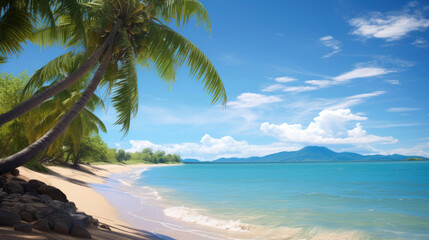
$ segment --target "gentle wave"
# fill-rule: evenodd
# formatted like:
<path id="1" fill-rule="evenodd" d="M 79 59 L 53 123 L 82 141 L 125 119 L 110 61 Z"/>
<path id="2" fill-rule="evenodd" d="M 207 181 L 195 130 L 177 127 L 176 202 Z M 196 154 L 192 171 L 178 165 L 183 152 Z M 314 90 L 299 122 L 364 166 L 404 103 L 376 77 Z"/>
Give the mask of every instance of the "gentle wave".
<path id="1" fill-rule="evenodd" d="M 164 214 L 167 216 L 182 220 L 183 221 L 197 224 L 226 230 L 235 231 L 239 232 L 248 231 L 251 225 L 241 223 L 241 221 L 237 220 L 224 220 L 213 218 L 203 215 L 199 213 L 194 209 L 189 208 L 183 206 L 179 207 L 171 207 L 164 209 Z"/>

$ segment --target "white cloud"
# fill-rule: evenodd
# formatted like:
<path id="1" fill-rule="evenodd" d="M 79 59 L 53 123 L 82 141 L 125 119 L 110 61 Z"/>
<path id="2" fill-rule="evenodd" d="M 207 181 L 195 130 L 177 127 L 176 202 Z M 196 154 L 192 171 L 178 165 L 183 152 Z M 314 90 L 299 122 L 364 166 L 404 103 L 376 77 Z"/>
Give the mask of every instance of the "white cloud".
<path id="1" fill-rule="evenodd" d="M 309 86 L 296 86 L 292 87 L 285 87 L 283 90 L 283 91 L 288 92 L 303 92 L 316 90 L 318 89 L 317 87 Z"/>
<path id="2" fill-rule="evenodd" d="M 400 83 L 400 81 L 398 80 L 386 80 L 386 82 L 387 82 L 394 85 L 399 85 Z"/>
<path id="3" fill-rule="evenodd" d="M 317 87 L 322 88 L 330 86 L 335 84 L 337 83 L 331 80 L 308 80 L 304 82 L 311 85 L 319 86 Z"/>
<path id="4" fill-rule="evenodd" d="M 382 150 L 374 149 L 373 151 L 378 153 L 379 154 L 387 155 L 398 154 L 408 156 L 420 156 L 429 158 L 429 142 L 425 142 L 409 148 L 399 148 L 388 150 Z"/>
<path id="5" fill-rule="evenodd" d="M 354 128 L 348 130 L 347 125 L 353 121 L 363 121 L 368 119 L 351 113 L 350 109 L 341 109 L 331 110 L 327 109 L 320 112 L 319 116 L 315 117 L 311 123 L 305 128 L 300 124 L 293 124 L 283 123 L 278 125 L 265 122 L 261 124 L 260 129 L 266 134 L 286 142 L 322 144 L 354 144 L 383 143 L 393 143 L 398 141 L 392 137 L 383 137 L 367 134 L 360 123 L 357 123 Z"/>
<path id="6" fill-rule="evenodd" d="M 300 145 L 289 145 L 282 143 L 275 143 L 267 145 L 254 145 L 250 144 L 245 141 L 238 141 L 230 136 L 226 136 L 219 138 L 214 138 L 207 134 L 205 134 L 201 139 L 199 143 L 161 144 L 163 145 L 155 144 L 146 140 L 130 140 L 131 148 L 126 150 L 128 152 L 137 152 L 141 151 L 145 148 L 150 148 L 154 150 L 161 150 L 172 154 L 176 153 L 181 155 L 184 158 L 196 158 L 204 161 L 213 160 L 224 157 L 239 157 L 262 156 L 283 151 L 292 151 L 300 149 Z"/>
<path id="7" fill-rule="evenodd" d="M 277 77 L 273 79 L 277 82 L 283 83 L 295 81 L 298 79 L 291 77 L 284 76 L 282 77 Z"/>
<path id="8" fill-rule="evenodd" d="M 227 103 L 227 107 L 228 106 L 235 108 L 252 108 L 267 104 L 283 101 L 280 97 L 276 96 L 269 96 L 260 94 L 252 93 L 242 93 L 241 95 L 237 97 L 237 101 L 232 101 Z"/>
<path id="9" fill-rule="evenodd" d="M 391 72 L 393 72 L 383 68 L 373 67 L 365 67 L 361 68 L 357 68 L 353 70 L 340 75 L 333 78 L 335 81 L 340 81 L 340 82 L 354 79 L 361 78 L 373 77 L 383 75 Z"/>
<path id="10" fill-rule="evenodd" d="M 388 109 L 385 111 L 392 112 L 405 112 L 416 111 L 420 110 L 420 108 L 416 108 L 404 107 L 393 107 Z"/>
<path id="11" fill-rule="evenodd" d="M 422 38 L 417 38 L 412 44 L 417 47 L 421 48 L 425 48 L 429 46 L 426 40 Z"/>
<path id="12" fill-rule="evenodd" d="M 322 37 L 319 39 L 325 46 L 333 49 L 333 51 L 323 56 L 322 58 L 328 58 L 337 53 L 341 51 L 340 46 L 341 42 L 337 40 L 335 40 L 332 36 L 328 35 L 329 36 Z"/>
<path id="13" fill-rule="evenodd" d="M 357 35 L 367 38 L 377 38 L 384 39 L 387 41 L 391 41 L 398 40 L 406 36 L 409 32 L 416 31 L 424 31 L 429 25 L 429 19 L 426 19 L 417 14 L 409 15 L 410 14 L 394 15 L 384 15 L 380 13 L 376 13 L 371 16 L 363 18 L 357 18 L 351 19 L 349 23 L 356 29 L 351 33 Z"/>
<path id="14" fill-rule="evenodd" d="M 384 91 L 375 91 L 375 92 L 360 94 L 355 95 L 347 97 L 347 99 L 359 99 L 372 97 L 381 95 L 387 93 Z"/>
<path id="15" fill-rule="evenodd" d="M 225 54 L 227 55 L 223 55 L 221 59 L 225 64 L 232 66 L 236 66 L 241 65 L 245 63 L 246 62 L 236 56 L 232 54 Z"/>
<path id="16" fill-rule="evenodd" d="M 266 87 L 263 89 L 261 90 L 264 92 L 270 92 L 278 90 L 284 89 L 284 86 L 281 84 L 273 84 L 271 85 L 270 85 Z"/>

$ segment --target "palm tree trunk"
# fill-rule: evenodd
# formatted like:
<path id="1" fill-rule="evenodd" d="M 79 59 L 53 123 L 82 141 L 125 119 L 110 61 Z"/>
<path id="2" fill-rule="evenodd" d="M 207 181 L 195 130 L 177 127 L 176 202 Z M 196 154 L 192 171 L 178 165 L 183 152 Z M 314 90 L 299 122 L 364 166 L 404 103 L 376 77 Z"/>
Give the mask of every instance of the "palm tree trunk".
<path id="1" fill-rule="evenodd" d="M 98 60 L 104 51 L 108 44 L 116 35 L 117 30 L 119 29 L 120 23 L 118 22 L 113 29 L 106 40 L 101 47 L 100 47 L 93 53 L 91 55 L 86 62 L 81 65 L 78 69 L 62 80 L 50 86 L 43 91 L 38 94 L 33 96 L 27 100 L 19 104 L 9 111 L 0 115 L 0 126 L 18 117 L 36 107 L 42 103 L 47 99 L 66 89 L 81 78 L 85 74 L 91 69 Z"/>
<path id="2" fill-rule="evenodd" d="M 104 56 L 102 61 L 89 84 L 83 93 L 82 96 L 55 126 L 43 136 L 26 148 L 15 154 L 0 160 L 0 173 L 4 173 L 24 164 L 25 163 L 35 157 L 41 152 L 48 147 L 65 131 L 68 126 L 79 114 L 88 102 L 94 93 L 103 76 L 112 57 L 112 47 L 114 38 L 111 38 L 108 44 L 108 49 Z"/>

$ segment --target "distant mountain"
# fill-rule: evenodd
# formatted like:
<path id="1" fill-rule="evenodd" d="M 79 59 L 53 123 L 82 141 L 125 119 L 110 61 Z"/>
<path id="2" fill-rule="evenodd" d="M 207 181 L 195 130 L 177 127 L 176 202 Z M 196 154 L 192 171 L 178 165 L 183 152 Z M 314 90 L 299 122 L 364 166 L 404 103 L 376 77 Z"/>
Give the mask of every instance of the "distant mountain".
<path id="1" fill-rule="evenodd" d="M 355 153 L 347 152 L 338 153 L 331 150 L 325 147 L 309 146 L 297 151 L 286 152 L 281 152 L 261 157 L 237 158 L 221 158 L 212 162 L 219 163 L 233 163 L 256 162 L 327 162 L 350 161 L 398 161 L 405 160 L 411 158 L 420 158 L 424 160 L 429 160 L 428 158 L 421 157 L 417 156 L 405 156 L 396 154 L 392 155 L 363 155 Z"/>
<path id="2" fill-rule="evenodd" d="M 200 160 L 194 159 L 182 159 L 182 162 L 185 163 L 195 163 L 202 162 Z"/>

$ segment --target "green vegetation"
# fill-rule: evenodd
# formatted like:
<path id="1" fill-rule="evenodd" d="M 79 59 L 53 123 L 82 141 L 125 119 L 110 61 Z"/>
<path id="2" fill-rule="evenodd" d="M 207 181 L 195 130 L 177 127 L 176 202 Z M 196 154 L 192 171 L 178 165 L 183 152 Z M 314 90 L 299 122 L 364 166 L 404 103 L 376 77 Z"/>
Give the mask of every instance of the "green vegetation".
<path id="1" fill-rule="evenodd" d="M 423 161 L 428 159 L 425 159 L 417 157 L 413 157 L 405 159 L 405 161 Z"/>
<path id="2" fill-rule="evenodd" d="M 0 172 L 5 172 L 23 164 L 40 155 L 42 159 L 55 153 L 55 159 L 61 159 L 67 152 L 67 162 L 72 154 L 73 162 L 81 161 L 80 144 L 85 137 L 96 133 L 102 126 L 96 118 L 86 116 L 94 110 L 90 105 L 95 97 L 94 92 L 100 86 L 106 88 L 117 114 L 116 124 L 121 125 L 124 135 L 130 130 L 130 119 L 136 115 L 138 107 L 138 95 L 137 66 L 154 67 L 160 78 L 171 85 L 175 80 L 177 67 L 185 64 L 191 75 L 201 82 L 208 93 L 212 95 L 212 103 L 220 101 L 225 104 L 227 99 L 225 89 L 220 77 L 211 62 L 199 48 L 167 25 L 174 22 L 180 27 L 186 25 L 194 16 L 198 27 L 202 25 L 211 35 L 211 24 L 209 16 L 203 5 L 198 0 L 134 0 L 54 1 L 8 0 L 0 3 L 0 63 L 4 62 L 9 55 L 19 53 L 22 49 L 21 44 L 29 40 L 44 47 L 60 44 L 73 50 L 53 60 L 38 71 L 28 83 L 29 95 L 25 100 L 0 113 L 0 127 L 37 107 L 42 111 L 29 118 L 44 127 L 33 133 L 28 146 L 21 151 L 0 160 Z M 59 105 L 50 109 L 50 115 L 44 114 L 46 101 L 55 101 L 47 106 Z M 154 153 L 159 155 L 154 161 L 167 161 L 165 155 Z M 15 41 L 9 41 L 11 34 L 18 36 Z M 121 154 L 120 161 L 127 161 L 126 156 Z M 69 71 L 59 70 L 63 67 L 69 67 Z M 65 96 L 58 96 L 65 92 Z"/>

